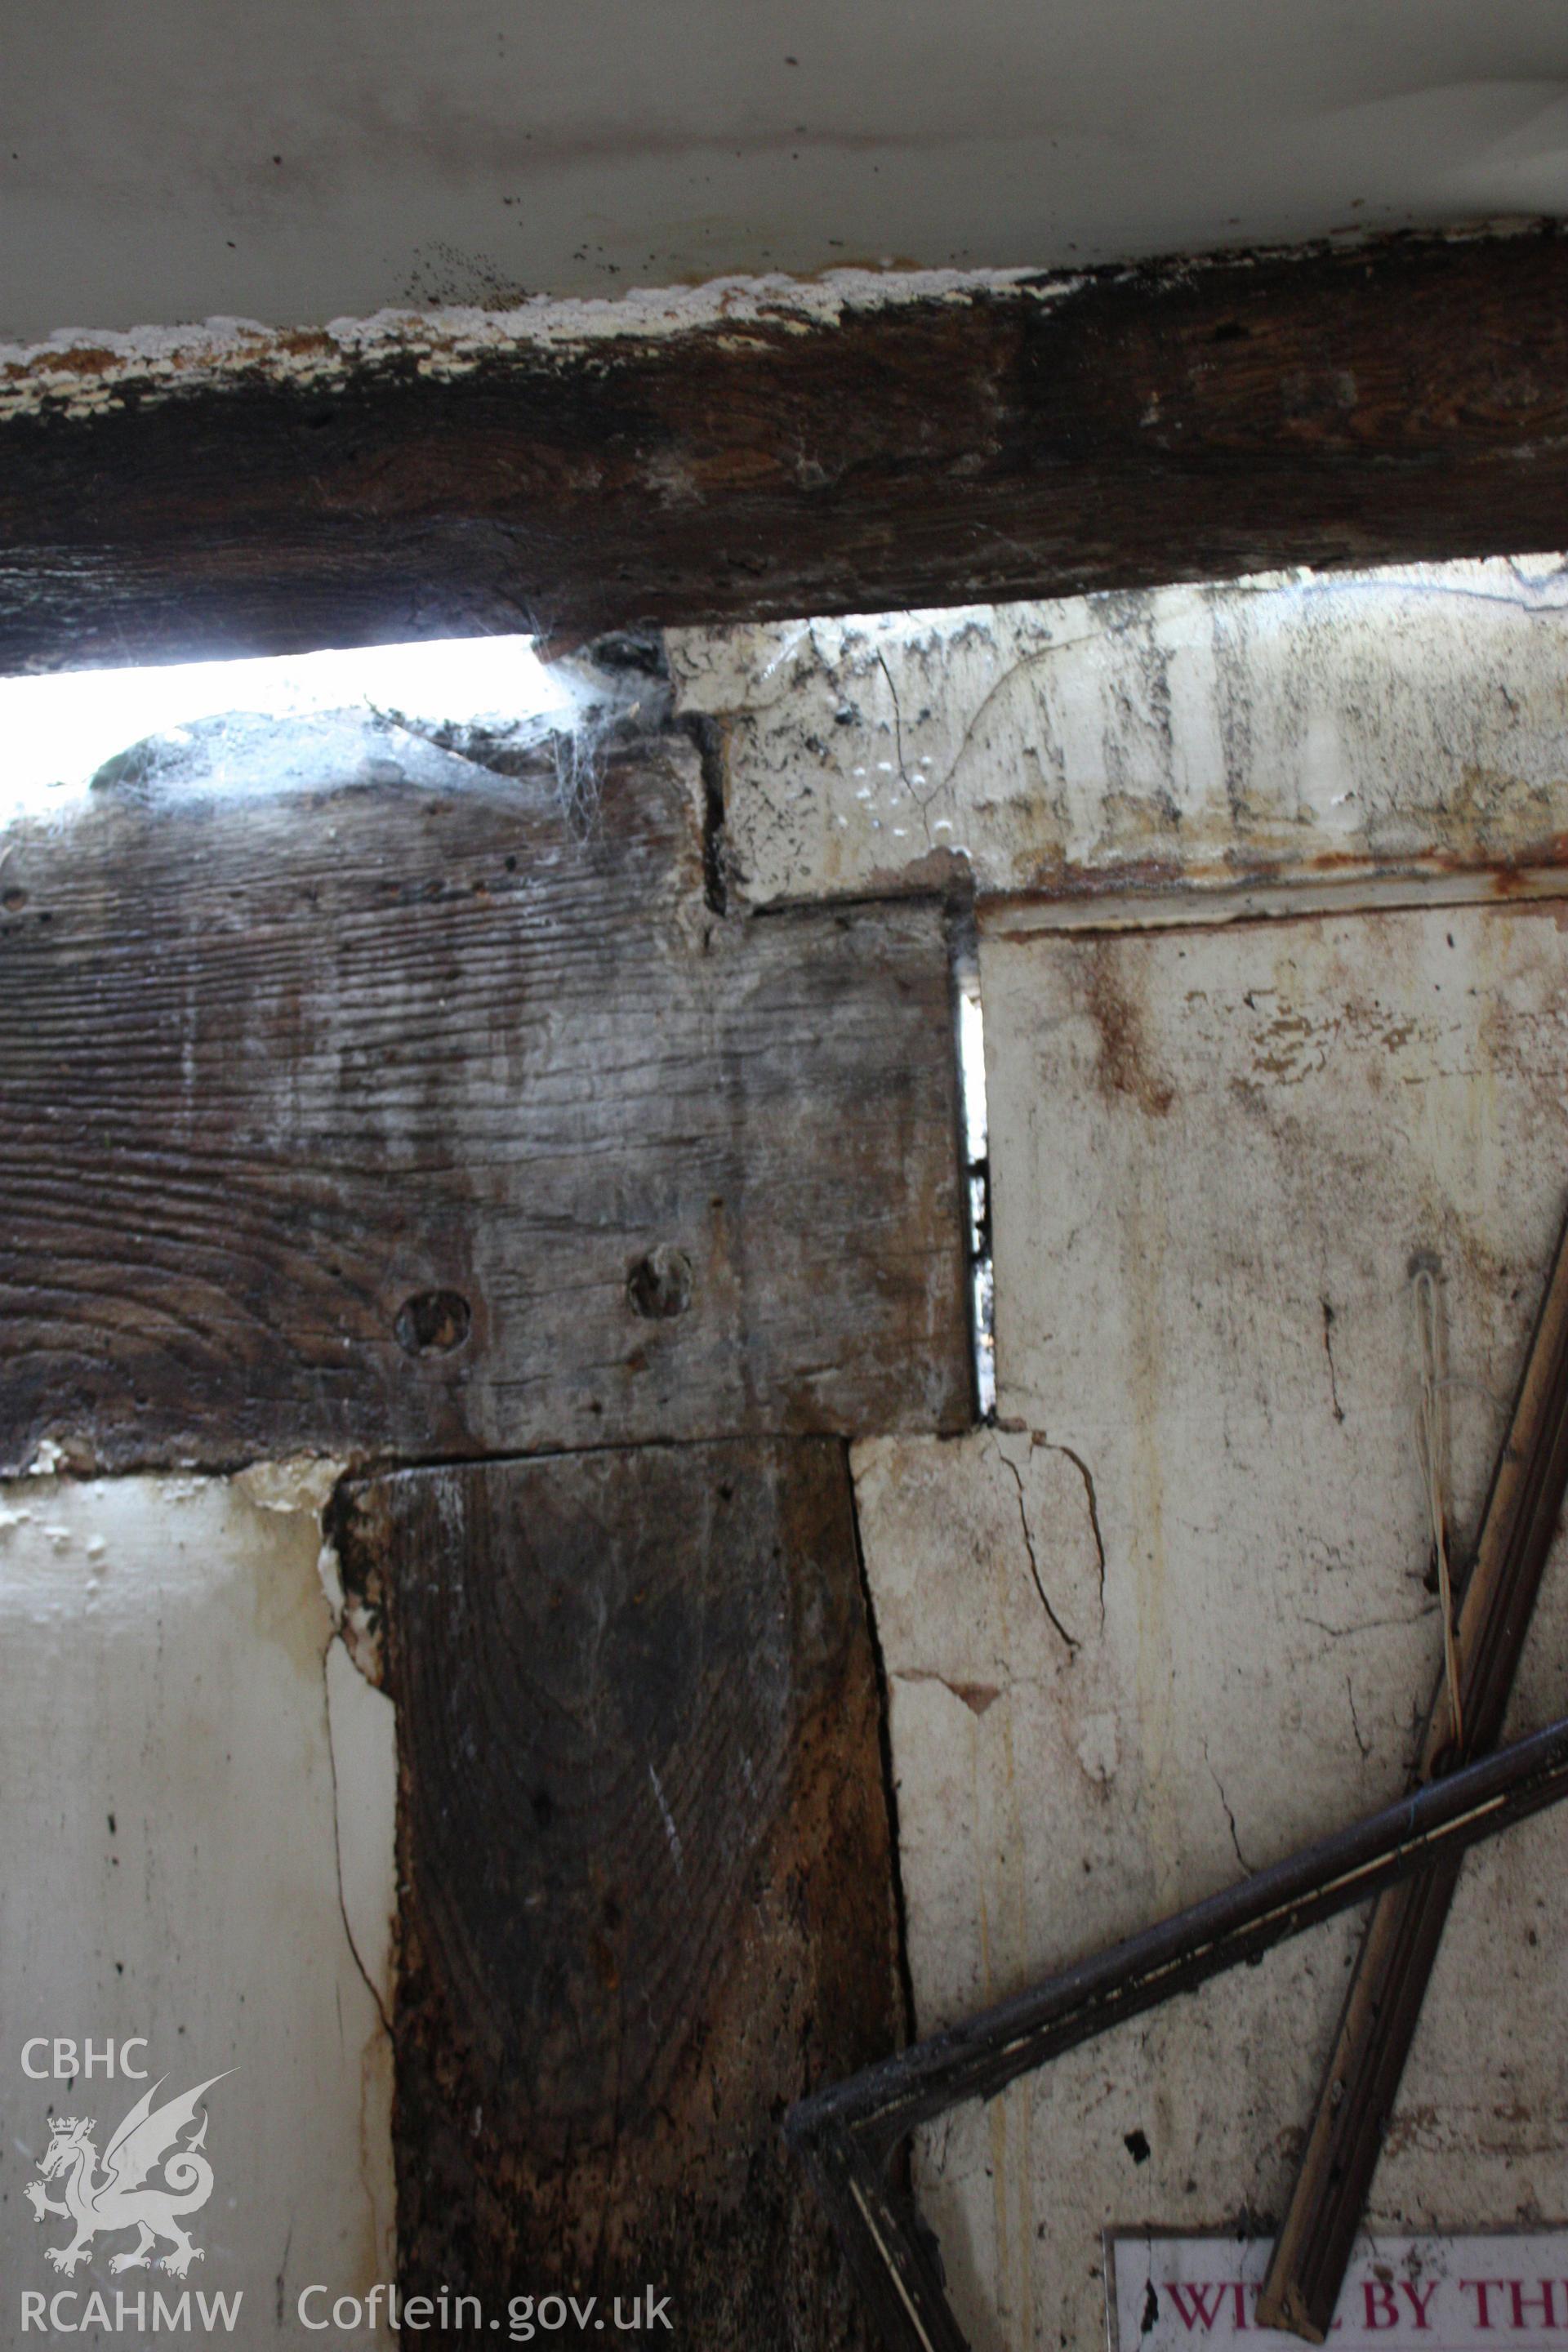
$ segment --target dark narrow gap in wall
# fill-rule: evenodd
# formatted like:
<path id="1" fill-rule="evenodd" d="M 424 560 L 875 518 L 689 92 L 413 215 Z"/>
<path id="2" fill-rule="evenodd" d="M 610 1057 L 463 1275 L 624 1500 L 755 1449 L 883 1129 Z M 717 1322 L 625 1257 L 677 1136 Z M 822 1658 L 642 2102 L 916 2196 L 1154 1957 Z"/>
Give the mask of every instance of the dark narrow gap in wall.
<path id="1" fill-rule="evenodd" d="M 912 2041 L 917 2031 L 915 2000 L 910 1959 L 907 1907 L 903 1879 L 898 1792 L 891 1742 L 889 1684 L 865 1556 L 853 1471 L 852 1441 L 846 1440 L 844 1448 L 857 1569 L 875 1677 L 878 1703 L 878 1737 L 888 1821 L 896 1946 L 895 1959 L 901 2012 L 901 2040 Z"/>
<path id="2" fill-rule="evenodd" d="M 728 913 L 729 903 L 726 810 L 725 734 L 722 722 L 715 717 L 695 713 L 687 715 L 682 721 L 698 752 L 704 796 L 702 839 L 705 901 L 710 912 L 721 917 Z"/>

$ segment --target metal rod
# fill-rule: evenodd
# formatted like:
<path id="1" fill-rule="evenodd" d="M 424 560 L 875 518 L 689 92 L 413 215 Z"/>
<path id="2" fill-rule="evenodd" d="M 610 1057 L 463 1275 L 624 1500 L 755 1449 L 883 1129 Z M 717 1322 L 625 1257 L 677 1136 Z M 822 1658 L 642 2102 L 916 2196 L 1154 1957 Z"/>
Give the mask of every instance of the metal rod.
<path id="1" fill-rule="evenodd" d="M 1333 2315 L 1457 1884 L 1456 1871 L 1436 1865 L 1384 1895 L 1369 1918 L 1258 2305 L 1259 2323 L 1322 2343 Z M 1439 1679 L 1426 1721 L 1415 1778 L 1427 1780 L 1492 1745 L 1499 1737 L 1568 1480 L 1568 1229 L 1565 1225 L 1544 1291 L 1520 1387 L 1481 1518 L 1473 1567 L 1462 1595 L 1457 1636 L 1459 1673 L 1458 1723 L 1446 1675 Z"/>
<path id="2" fill-rule="evenodd" d="M 1226 1889 L 968 2021 L 797 2104 L 785 2119 L 785 2138 L 807 2163 L 889 2352 L 962 2352 L 965 2341 L 946 2302 L 913 2205 L 888 2186 L 887 2161 L 912 2130 L 969 2098 L 994 2096 L 1015 2079 L 1120 2023 L 1245 1962 L 1389 1886 L 1433 1866 L 1453 1874 L 1465 1850 L 1568 1795 L 1568 1717 L 1527 1738 L 1420 1789 Z"/>

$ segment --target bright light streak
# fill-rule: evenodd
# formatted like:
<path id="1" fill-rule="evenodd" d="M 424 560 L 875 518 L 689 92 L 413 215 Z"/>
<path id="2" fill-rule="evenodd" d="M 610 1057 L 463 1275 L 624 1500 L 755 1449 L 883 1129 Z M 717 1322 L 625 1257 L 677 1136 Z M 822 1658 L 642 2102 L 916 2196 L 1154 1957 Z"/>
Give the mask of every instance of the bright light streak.
<path id="1" fill-rule="evenodd" d="M 530 636 L 433 641 L 290 656 L 63 673 L 0 680 L 0 818 L 58 810 L 79 795 L 105 761 L 149 735 L 164 733 L 201 719 L 240 711 L 284 718 L 339 709 L 384 710 L 434 723 L 519 719 L 573 709 L 571 685 L 540 660 Z"/>
<path id="2" fill-rule="evenodd" d="M 983 1010 L 977 972 L 964 971 L 960 977 L 959 1014 L 959 1046 L 967 1157 L 972 1163 L 985 1159 L 988 1153 L 988 1124 Z"/>

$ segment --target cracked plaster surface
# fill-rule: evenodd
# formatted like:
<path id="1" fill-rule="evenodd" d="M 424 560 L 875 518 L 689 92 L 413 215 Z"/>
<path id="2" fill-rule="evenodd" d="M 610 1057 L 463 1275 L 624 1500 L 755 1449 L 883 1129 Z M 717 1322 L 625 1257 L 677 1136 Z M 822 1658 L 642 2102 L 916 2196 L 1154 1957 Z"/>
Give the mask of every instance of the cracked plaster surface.
<path id="1" fill-rule="evenodd" d="M 961 1440 L 886 1439 L 854 1450 L 868 1580 L 885 1658 L 917 2030 L 927 2033 L 1270 1862 L 1396 1794 L 1442 1657 L 1415 1420 L 1422 1360 L 1411 1267 L 1436 1262 L 1445 1326 L 1450 1512 L 1465 1556 L 1568 1195 L 1568 965 L 1552 909 L 1451 908 L 1115 937 L 1016 936 L 1004 910 L 981 918 L 997 1306 L 998 1424 Z M 1101 2341 L 1103 2226 L 1267 2229 L 1282 2204 L 1360 1926 L 1352 1916 L 1121 2030 L 922 2135 L 916 2168 L 961 2320 L 979 2352 Z M 1385 2228 L 1505 2224 L 1568 2211 L 1568 1897 L 1558 1864 L 1563 1824 L 1544 1816 L 1468 1859 L 1373 2190 L 1373 2220 Z M 1510 1725 L 1521 1732 L 1560 1714 L 1568 1676 L 1568 1545 L 1558 1539 L 1529 1642 Z"/>

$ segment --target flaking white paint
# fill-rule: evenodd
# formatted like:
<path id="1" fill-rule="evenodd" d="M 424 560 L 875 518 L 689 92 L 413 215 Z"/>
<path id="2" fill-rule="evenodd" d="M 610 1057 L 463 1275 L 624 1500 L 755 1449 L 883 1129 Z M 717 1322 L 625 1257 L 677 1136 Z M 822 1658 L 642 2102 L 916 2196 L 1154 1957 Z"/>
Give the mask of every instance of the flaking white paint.
<path id="1" fill-rule="evenodd" d="M 569 354 L 599 346 L 655 341 L 700 330 L 774 325 L 797 333 L 900 304 L 965 301 L 1001 287 L 1020 289 L 1042 307 L 1070 291 L 1077 280 L 1068 273 L 1041 283 L 1026 270 L 870 271 L 843 268 L 807 281 L 775 273 L 629 292 L 616 299 L 539 297 L 504 309 L 450 304 L 437 310 L 386 309 L 366 318 L 335 317 L 318 328 L 276 331 L 256 320 L 221 318 L 174 327 L 144 326 L 120 331 L 58 328 L 41 341 L 0 343 L 0 421 L 37 415 L 89 415 L 135 400 L 138 405 L 227 383 L 327 389 L 347 378 L 414 364 L 418 373 L 448 382 L 499 356 Z"/>
<path id="2" fill-rule="evenodd" d="M 135 2084 L 31 2082 L 21 2073 L 21 2047 L 31 2034 L 148 2039 L 147 2063 L 174 2088 L 233 2068 L 210 2096 L 207 2143 L 217 2187 L 192 2230 L 206 2254 L 189 2284 L 244 2291 L 242 2344 L 296 2340 L 295 2295 L 312 2280 L 350 2294 L 394 2275 L 389 2013 L 395 1777 L 390 1703 L 349 1664 L 321 1585 L 320 1513 L 334 1465 L 266 1465 L 234 1478 L 25 1479 L 0 1486 L 0 1612 L 6 1691 L 0 1727 L 0 1937 L 5 1955 L 5 2035 L 0 2053 L 0 2262 L 8 2291 L 60 2284 L 42 2258 L 52 2233 L 37 2227 L 20 2193 L 57 2112 L 90 2113 L 110 2129 L 136 2095 Z M 103 2288 L 114 2243 L 73 2284 Z M 168 2285 L 161 2274 L 132 2273 L 116 2284 Z"/>

